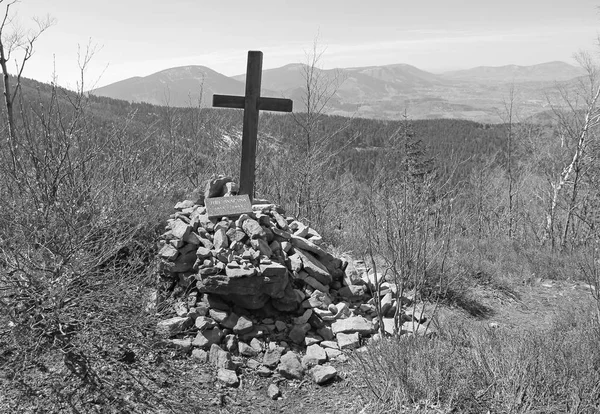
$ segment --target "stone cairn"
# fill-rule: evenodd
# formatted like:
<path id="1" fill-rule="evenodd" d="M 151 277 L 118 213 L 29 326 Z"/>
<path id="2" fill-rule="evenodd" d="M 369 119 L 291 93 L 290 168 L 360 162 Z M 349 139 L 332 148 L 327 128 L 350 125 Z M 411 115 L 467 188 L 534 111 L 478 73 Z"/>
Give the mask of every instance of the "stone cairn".
<path id="1" fill-rule="evenodd" d="M 302 379 L 306 372 L 319 385 L 336 377 L 337 371 L 328 361 L 346 361 L 344 351 L 358 348 L 364 340 L 378 332 L 378 320 L 373 298 L 373 274 L 368 272 L 362 261 L 335 257 L 322 247 L 322 238 L 316 231 L 292 217 L 287 217 L 280 207 L 269 203 L 253 204 L 251 213 L 232 218 L 209 219 L 203 201 L 186 200 L 175 204 L 175 213 L 167 220 L 167 230 L 161 237 L 158 304 L 169 295 L 175 316 L 157 323 L 157 332 L 174 346 L 203 362 L 210 362 L 218 369 L 217 378 L 229 386 L 239 385 L 238 373 L 243 366 L 266 378 L 276 372 L 286 379 Z M 402 315 L 405 331 L 417 333 L 424 328 L 411 316 L 407 298 L 396 298 L 394 286 L 384 281 L 379 289 L 382 310 L 387 318 L 383 319 L 386 330 L 393 324 L 397 306 L 403 306 Z M 271 398 L 277 398 L 278 393 L 270 389 Z"/>

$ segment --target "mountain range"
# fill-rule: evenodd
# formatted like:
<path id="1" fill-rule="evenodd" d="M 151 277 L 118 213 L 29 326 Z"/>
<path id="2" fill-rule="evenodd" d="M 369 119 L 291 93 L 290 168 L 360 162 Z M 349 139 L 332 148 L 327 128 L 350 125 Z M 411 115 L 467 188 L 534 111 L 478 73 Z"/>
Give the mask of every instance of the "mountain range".
<path id="1" fill-rule="evenodd" d="M 549 62 L 530 66 L 511 65 L 496 67 L 481 67 L 435 74 L 407 64 L 399 64 L 323 70 L 315 68 L 313 79 L 318 79 L 321 92 L 328 90 L 332 94 L 324 110 L 329 114 L 380 119 L 399 119 L 405 114 L 414 119 L 450 118 L 492 123 L 502 121 L 506 102 L 513 87 L 515 100 L 514 105 L 520 117 L 528 117 L 547 111 L 549 107 L 548 99 L 555 93 L 557 84 L 569 84 L 585 74 L 584 69 L 562 62 Z M 245 88 L 245 74 L 229 77 L 204 66 L 185 66 L 168 69 L 143 77 L 133 77 L 90 91 L 95 95 L 130 101 L 177 107 L 198 106 L 211 106 L 213 93 L 243 95 Z M 299 111 L 305 110 L 306 74 L 310 68 L 303 64 L 289 64 L 279 68 L 263 70 L 261 96 L 284 97 L 294 100 L 294 110 Z"/>

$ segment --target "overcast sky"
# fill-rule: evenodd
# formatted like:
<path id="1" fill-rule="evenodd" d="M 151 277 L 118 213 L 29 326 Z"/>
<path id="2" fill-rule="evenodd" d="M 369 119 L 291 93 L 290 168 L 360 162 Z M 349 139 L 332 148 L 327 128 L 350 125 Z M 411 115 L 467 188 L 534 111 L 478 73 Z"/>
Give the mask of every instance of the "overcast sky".
<path id="1" fill-rule="evenodd" d="M 324 68 L 408 63 L 433 72 L 487 65 L 496 66 L 508 64 L 527 65 L 557 60 L 573 63 L 572 55 L 579 50 L 595 51 L 600 24 L 599 0 L 296 0 L 167 0 L 21 0 L 14 8 L 17 23 L 24 28 L 29 26 L 32 17 L 50 15 L 57 21 L 38 41 L 35 54 L 25 72 L 25 76 L 47 82 L 51 81 L 54 66 L 60 85 L 75 88 L 78 77 L 77 55 L 78 45 L 85 47 L 90 41 L 99 48 L 86 73 L 86 85 L 101 86 L 134 76 L 144 76 L 167 68 L 188 65 L 204 65 L 229 76 L 244 73 L 247 50 L 263 50 L 265 69 L 303 61 L 318 34 L 320 47 L 326 48 L 322 63 Z"/>

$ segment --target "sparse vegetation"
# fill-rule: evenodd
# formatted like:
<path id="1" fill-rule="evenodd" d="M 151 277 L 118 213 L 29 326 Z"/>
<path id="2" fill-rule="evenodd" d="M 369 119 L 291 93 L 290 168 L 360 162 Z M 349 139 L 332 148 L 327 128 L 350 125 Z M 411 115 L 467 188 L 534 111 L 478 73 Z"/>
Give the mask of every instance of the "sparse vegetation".
<path id="1" fill-rule="evenodd" d="M 262 116 L 257 195 L 281 203 L 285 209 L 312 223 L 335 248 L 363 259 L 398 287 L 453 313 L 433 319 L 434 338 L 397 336 L 383 338 L 355 356 L 350 367 L 365 385 L 368 412 L 432 411 L 515 413 L 543 412 L 595 413 L 600 409 L 600 264 L 597 253 L 600 240 L 600 178 L 596 68 L 585 59 L 589 75 L 579 100 L 570 99 L 571 112 L 557 111 L 558 123 L 544 125 L 524 124 L 488 125 L 448 120 L 390 122 L 325 116 L 320 105 L 304 114 Z M 174 203 L 197 193 L 204 179 L 214 173 L 235 174 L 239 163 L 239 113 L 196 107 L 178 108 L 126 103 L 29 81 L 3 67 L 6 99 L 3 105 L 0 162 L 0 412 L 201 412 L 215 397 L 213 388 L 199 385 L 202 373 L 153 335 L 161 310 L 151 312 L 157 238 Z M 557 314 L 549 325 L 490 328 L 487 323 L 495 308 L 481 299 L 482 289 L 518 302 L 521 290 L 539 284 L 540 279 L 587 282 L 589 303 L 584 300 Z M 91 55 L 87 53 L 80 61 L 82 76 Z"/>

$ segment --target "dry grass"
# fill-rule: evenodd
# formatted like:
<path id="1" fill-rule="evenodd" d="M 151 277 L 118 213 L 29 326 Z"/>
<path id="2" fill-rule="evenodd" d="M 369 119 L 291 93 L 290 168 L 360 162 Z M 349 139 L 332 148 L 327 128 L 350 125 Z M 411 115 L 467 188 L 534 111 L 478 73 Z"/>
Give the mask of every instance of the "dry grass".
<path id="1" fill-rule="evenodd" d="M 448 412 L 480 413 L 484 412 L 509 413 L 596 413 L 600 407 L 600 351 L 597 345 L 600 339 L 600 327 L 592 309 L 575 309 L 569 314 L 563 314 L 549 330 L 494 330 L 468 320 L 459 320 L 441 327 L 437 337 L 432 340 L 412 338 L 390 339 L 374 343 L 363 353 L 357 353 L 354 362 L 369 386 L 373 399 L 390 411 L 397 412 L 404 406 L 441 407 Z"/>

